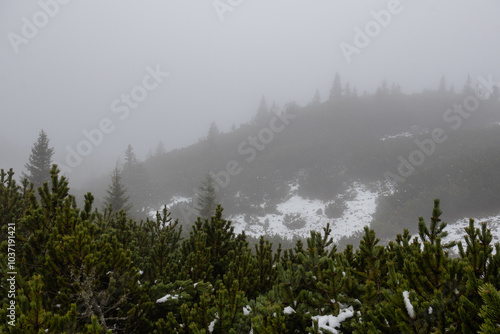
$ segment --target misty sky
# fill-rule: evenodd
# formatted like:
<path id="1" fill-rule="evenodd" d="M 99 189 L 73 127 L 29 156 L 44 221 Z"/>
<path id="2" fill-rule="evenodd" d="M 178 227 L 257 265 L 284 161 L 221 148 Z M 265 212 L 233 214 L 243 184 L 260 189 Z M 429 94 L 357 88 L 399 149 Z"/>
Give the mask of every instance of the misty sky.
<path id="1" fill-rule="evenodd" d="M 228 131 L 232 125 L 247 122 L 256 111 L 261 97 L 265 95 L 268 102 L 282 106 L 292 100 L 305 106 L 318 88 L 324 101 L 327 97 L 336 71 L 360 92 L 374 90 L 384 77 L 389 83 L 398 82 L 406 93 L 436 87 L 443 73 L 456 90 L 461 90 L 468 73 L 473 77 L 491 75 L 500 82 L 500 49 L 498 41 L 500 1 L 424 0 L 401 0 L 389 23 L 348 63 L 339 46 L 343 41 L 354 46 L 355 29 L 375 20 L 370 11 L 384 10 L 398 1 L 350 0 L 248 0 L 223 13 L 215 11 L 214 1 L 156 0 L 142 1 L 120 0 L 74 0 L 60 6 L 32 38 L 23 37 L 24 22 L 43 18 L 41 4 L 52 1 L 0 1 L 0 168 L 15 167 L 18 174 L 29 156 L 30 148 L 43 127 L 56 151 L 55 160 L 64 164 L 68 146 L 74 148 L 85 138 L 81 131 L 98 128 L 103 119 L 110 119 L 113 128 L 69 176 L 87 176 L 107 174 L 128 144 L 132 144 L 141 159 L 162 140 L 168 149 L 189 145 L 207 133 L 210 122 L 215 121 L 222 131 Z M 130 94 L 134 87 L 143 85 L 147 75 L 147 97 L 125 113 L 121 94 Z M 158 68 L 163 73 L 170 73 L 156 82 L 149 72 Z M 13 47 L 12 34 L 25 38 L 23 43 Z"/>

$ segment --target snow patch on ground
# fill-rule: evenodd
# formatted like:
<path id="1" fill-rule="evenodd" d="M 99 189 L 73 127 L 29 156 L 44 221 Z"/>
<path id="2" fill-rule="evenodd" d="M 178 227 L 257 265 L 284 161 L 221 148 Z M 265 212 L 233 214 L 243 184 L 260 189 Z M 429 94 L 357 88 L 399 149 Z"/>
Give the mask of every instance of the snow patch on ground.
<path id="1" fill-rule="evenodd" d="M 448 236 L 442 241 L 446 242 L 457 241 L 461 241 L 465 245 L 464 235 L 466 235 L 464 228 L 469 226 L 469 218 L 464 218 L 452 223 L 448 223 L 446 230 L 448 232 Z M 491 230 L 493 240 L 492 241 L 492 245 L 500 241 L 500 214 L 497 215 L 475 219 L 474 217 L 475 224 L 475 228 L 481 229 L 481 222 L 487 222 L 487 228 Z M 458 253 L 458 248 L 456 250 Z"/>
<path id="2" fill-rule="evenodd" d="M 389 135 L 384 137 L 379 140 L 384 141 L 391 139 L 395 139 L 401 137 L 412 137 L 413 135 L 412 133 L 408 132 L 404 132 L 402 133 L 401 133 L 393 135 Z"/>
<path id="3" fill-rule="evenodd" d="M 469 226 L 469 218 L 463 218 L 451 223 L 447 222 L 448 223 L 445 229 L 448 233 L 447 237 L 443 238 L 442 244 L 448 243 L 454 241 L 458 242 L 460 241 L 465 248 L 466 245 L 464 237 L 466 235 L 465 228 Z M 500 243 L 500 214 L 496 215 L 480 218 L 474 218 L 475 224 L 474 223 L 475 228 L 481 229 L 481 222 L 487 222 L 487 228 L 491 230 L 492 238 L 492 246 L 496 243 Z M 452 248 L 454 252 L 458 254 L 458 247 L 456 246 Z M 418 234 L 414 234 L 412 238 L 418 237 Z"/>
<path id="4" fill-rule="evenodd" d="M 362 184 L 354 183 L 350 190 L 354 193 L 354 199 L 345 202 L 346 208 L 340 218 L 334 219 L 328 218 L 324 213 L 325 207 L 333 201 L 328 202 L 317 200 L 306 199 L 296 194 L 296 188 L 292 187 L 291 197 L 276 206 L 279 213 L 267 214 L 262 217 L 254 217 L 248 221 L 249 216 L 240 214 L 229 217 L 235 228 L 235 233 L 240 233 L 244 230 L 247 235 L 257 237 L 264 234 L 271 235 L 277 234 L 290 239 L 296 235 L 302 237 L 309 237 L 311 229 L 322 233 L 322 229 L 329 223 L 332 230 L 332 236 L 335 241 L 343 237 L 348 237 L 359 231 L 362 231 L 364 226 L 370 225 L 376 206 L 377 192 L 372 191 Z M 305 226 L 301 228 L 291 229 L 284 225 L 283 220 L 286 214 L 294 215 L 299 214 L 301 218 L 305 220 Z"/>
<path id="5" fill-rule="evenodd" d="M 185 197 L 181 196 L 173 196 L 171 200 L 168 204 L 166 204 L 167 209 L 170 210 L 172 206 L 176 205 L 176 204 L 184 202 L 189 203 L 191 203 L 192 199 L 192 198 Z M 156 216 L 157 211 L 159 211 L 161 212 L 165 206 L 160 206 L 162 207 L 158 210 L 154 210 L 149 211 L 148 216 L 153 218 L 157 217 Z"/>

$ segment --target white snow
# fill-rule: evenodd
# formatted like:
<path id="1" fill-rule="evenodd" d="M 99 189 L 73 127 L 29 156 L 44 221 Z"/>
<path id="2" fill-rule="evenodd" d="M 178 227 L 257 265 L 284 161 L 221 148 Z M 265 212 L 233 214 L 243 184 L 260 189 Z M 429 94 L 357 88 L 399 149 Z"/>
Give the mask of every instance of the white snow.
<path id="1" fill-rule="evenodd" d="M 162 207 L 158 210 L 153 210 L 149 211 L 148 216 L 154 218 L 156 217 L 157 212 L 162 212 L 163 208 L 166 206 L 168 210 L 174 205 L 182 202 L 191 203 L 192 199 L 192 198 L 185 197 L 181 196 L 173 196 L 171 200 L 168 204 L 161 206 Z"/>
<path id="2" fill-rule="evenodd" d="M 157 303 L 163 303 L 170 299 L 178 299 L 178 296 L 176 295 L 172 295 L 168 294 L 164 296 L 165 297 L 160 298 L 155 302 Z"/>
<path id="3" fill-rule="evenodd" d="M 442 239 L 442 244 L 448 243 L 452 241 L 458 241 L 462 242 L 463 246 L 466 246 L 464 237 L 466 233 L 464 229 L 469 226 L 469 218 L 463 218 L 453 222 L 448 222 L 447 226 L 445 230 L 448 232 L 448 236 Z M 481 229 L 481 222 L 487 222 L 487 228 L 491 230 L 492 238 L 492 247 L 495 243 L 500 242 L 500 214 L 497 215 L 479 218 L 474 218 L 475 224 L 475 228 Z M 456 245 L 453 249 L 458 254 L 458 248 Z M 415 233 L 412 238 L 419 236 Z M 495 253 L 495 248 L 493 248 L 493 252 Z"/>
<path id="4" fill-rule="evenodd" d="M 210 333 L 212 333 L 214 329 L 215 324 L 217 319 L 217 315 L 218 316 L 216 312 L 215 315 L 215 319 L 209 324 L 209 328 L 208 328 Z"/>
<path id="5" fill-rule="evenodd" d="M 284 313 L 284 314 L 288 314 L 295 313 L 295 311 L 292 307 L 288 306 L 286 308 L 285 306 Z"/>
<path id="6" fill-rule="evenodd" d="M 335 334 L 340 333 L 334 328 L 339 328 L 342 322 L 347 319 L 353 316 L 354 312 L 352 306 L 345 309 L 341 309 L 338 316 L 329 315 L 319 316 L 313 316 L 311 319 L 318 322 L 318 325 L 320 333 L 324 332 L 321 330 L 327 330 Z"/>
<path id="7" fill-rule="evenodd" d="M 296 194 L 296 186 L 292 187 L 293 191 L 287 200 L 277 205 L 277 209 L 281 214 L 268 214 L 262 217 L 252 217 L 255 222 L 247 222 L 243 214 L 234 215 L 228 218 L 232 221 L 236 233 L 246 232 L 246 234 L 255 237 L 266 234 L 271 235 L 277 234 L 283 237 L 290 239 L 296 235 L 302 237 L 309 237 L 311 229 L 322 233 L 322 229 L 329 223 L 332 230 L 332 236 L 335 241 L 343 237 L 347 237 L 359 231 L 362 231 L 364 226 L 370 225 L 376 206 L 377 192 L 369 190 L 364 184 L 354 183 L 349 191 L 355 192 L 354 200 L 345 201 L 346 207 L 341 218 L 333 219 L 328 218 L 324 213 L 325 206 L 332 202 L 317 200 L 313 200 L 304 198 Z M 305 226 L 299 229 L 291 230 L 283 224 L 283 219 L 286 214 L 299 214 L 306 222 Z M 320 208 L 323 213 L 319 214 L 317 213 Z"/>
<path id="8" fill-rule="evenodd" d="M 297 192 L 298 188 L 299 188 L 299 186 L 298 182 L 293 182 L 295 183 L 291 183 L 289 184 L 290 188 L 290 192 L 293 193 Z"/>
<path id="9" fill-rule="evenodd" d="M 248 304 L 247 306 L 243 307 L 243 314 L 246 316 L 250 314 L 252 310 L 250 306 Z"/>
<path id="10" fill-rule="evenodd" d="M 404 132 L 402 133 L 401 133 L 393 135 L 389 135 L 382 138 L 379 140 L 384 141 L 390 139 L 394 139 L 400 137 L 412 137 L 413 135 L 409 132 Z"/>
<path id="11" fill-rule="evenodd" d="M 466 235 L 464 228 L 469 226 L 469 218 L 463 218 L 453 223 L 449 223 L 446 228 L 448 235 L 443 241 L 443 243 L 454 241 L 461 241 L 465 245 L 464 235 Z M 500 241 L 500 213 L 499 215 L 480 218 L 474 218 L 475 224 L 475 228 L 481 229 L 481 222 L 487 222 L 487 227 L 491 230 L 492 236 L 492 245 Z M 456 248 L 457 253 L 459 248 Z"/>
<path id="12" fill-rule="evenodd" d="M 409 299 L 409 292 L 407 291 L 403 291 L 403 294 L 405 306 L 407 310 L 408 314 L 412 319 L 415 317 L 413 305 L 411 303 Z"/>

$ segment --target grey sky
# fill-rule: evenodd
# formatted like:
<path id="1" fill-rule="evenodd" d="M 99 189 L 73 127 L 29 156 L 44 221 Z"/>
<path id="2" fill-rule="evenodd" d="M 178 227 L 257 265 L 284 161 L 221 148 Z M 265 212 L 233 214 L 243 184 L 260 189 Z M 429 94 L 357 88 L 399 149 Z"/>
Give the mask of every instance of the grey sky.
<path id="1" fill-rule="evenodd" d="M 223 131 L 248 120 L 256 110 L 262 95 L 281 106 L 293 99 L 301 105 L 307 104 L 318 87 L 323 100 L 327 97 L 335 71 L 357 88 L 358 92 L 373 91 L 383 78 L 390 82 L 400 83 L 406 92 L 418 91 L 425 87 L 436 87 L 442 74 L 459 90 L 469 72 L 473 77 L 491 74 L 500 82 L 498 33 L 500 29 L 500 1 L 432 0 L 400 0 L 400 10 L 368 45 L 353 56 L 349 65 L 338 46 L 343 42 L 353 44 L 356 26 L 363 29 L 367 23 L 374 20 L 370 12 L 386 9 L 391 1 L 357 0 L 303 0 L 245 1 L 224 13 L 222 22 L 211 1 L 152 0 L 72 1 L 63 5 L 44 27 L 15 53 L 8 36 L 11 32 L 22 36 L 23 16 L 33 23 L 33 16 L 42 10 L 38 1 L 11 1 L 0 1 L 0 168 L 15 167 L 18 174 L 40 129 L 44 128 L 56 150 L 55 160 L 65 162 L 67 146 L 75 148 L 84 138 L 82 131 L 97 128 L 102 119 L 109 118 L 115 127 L 72 173 L 75 177 L 107 173 L 130 142 L 141 159 L 162 140 L 168 149 L 189 145 L 207 133 L 211 120 Z M 150 68 L 158 66 L 170 75 L 122 120 L 111 109 L 112 102 L 142 83 Z"/>

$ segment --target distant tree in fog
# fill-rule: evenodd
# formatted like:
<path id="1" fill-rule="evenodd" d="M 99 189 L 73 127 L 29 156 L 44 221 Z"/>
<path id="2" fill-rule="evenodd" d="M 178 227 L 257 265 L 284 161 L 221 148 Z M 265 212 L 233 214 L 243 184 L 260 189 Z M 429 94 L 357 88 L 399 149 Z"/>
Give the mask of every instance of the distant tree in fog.
<path id="1" fill-rule="evenodd" d="M 160 141 L 155 151 L 155 156 L 161 156 L 165 154 L 166 152 L 164 145 L 162 141 Z"/>
<path id="2" fill-rule="evenodd" d="M 122 181 L 122 177 L 121 172 L 118 167 L 115 167 L 112 173 L 111 178 L 111 183 L 106 191 L 108 196 L 105 196 L 104 200 L 106 208 L 111 208 L 115 212 L 122 210 L 127 212 L 131 209 L 132 205 L 128 203 L 129 199 L 126 188 Z"/>
<path id="3" fill-rule="evenodd" d="M 352 97 L 352 92 L 349 82 L 347 82 L 344 88 L 343 92 L 343 96 L 348 99 Z"/>
<path id="4" fill-rule="evenodd" d="M 342 99 L 343 93 L 343 89 L 340 76 L 339 73 L 336 73 L 334 79 L 330 93 L 329 97 L 331 101 L 338 101 Z"/>
<path id="5" fill-rule="evenodd" d="M 27 179 L 34 184 L 35 188 L 41 186 L 44 182 L 48 182 L 50 179 L 50 172 L 52 161 L 52 157 L 54 153 L 54 148 L 49 146 L 49 140 L 44 130 L 41 130 L 39 134 L 38 140 L 33 144 L 29 158 L 28 163 L 24 164 L 28 172 L 23 174 Z"/>
<path id="6" fill-rule="evenodd" d="M 138 217 L 143 214 L 147 206 L 151 196 L 150 188 L 150 182 L 143 162 L 138 160 L 132 146 L 129 144 L 125 152 L 125 161 L 123 165 L 122 179 L 129 192 L 131 202 L 133 203 L 132 214 Z"/>
<path id="7" fill-rule="evenodd" d="M 376 90 L 376 96 L 381 97 L 385 97 L 390 95 L 390 90 L 387 81 L 384 79 L 381 84 Z"/>
<path id="8" fill-rule="evenodd" d="M 440 80 L 439 86 L 438 88 L 438 92 L 441 93 L 445 93 L 447 92 L 446 81 L 444 74 L 443 74 Z"/>
<path id="9" fill-rule="evenodd" d="M 207 137 L 207 142 L 210 149 L 216 148 L 218 139 L 220 132 L 215 122 L 212 122 L 209 128 L 208 134 Z"/>
<path id="10" fill-rule="evenodd" d="M 321 99 L 320 94 L 318 89 L 316 89 L 315 95 L 313 97 L 310 104 L 312 106 L 316 106 L 320 104 L 321 103 Z"/>
<path id="11" fill-rule="evenodd" d="M 217 205 L 217 197 L 215 185 L 215 182 L 211 176 L 207 173 L 206 178 L 202 183 L 202 186 L 201 186 L 197 195 L 197 207 L 196 207 L 198 211 L 200 216 L 205 219 L 209 219 L 215 212 Z"/>
<path id="12" fill-rule="evenodd" d="M 263 95 L 260 102 L 259 107 L 253 119 L 253 123 L 256 125 L 264 125 L 269 119 L 269 108 L 267 104 L 267 102 L 264 96 Z"/>
<path id="13" fill-rule="evenodd" d="M 472 83 L 472 80 L 470 75 L 468 75 L 466 79 L 466 81 L 462 90 L 462 94 L 465 96 L 474 95 L 474 91 Z"/>

